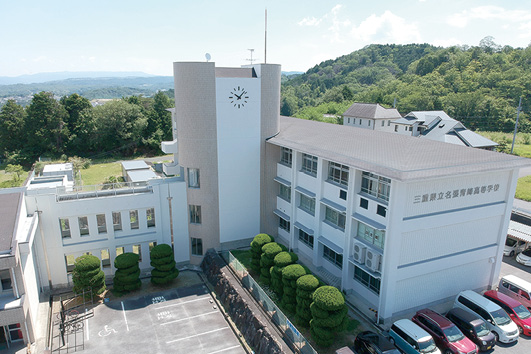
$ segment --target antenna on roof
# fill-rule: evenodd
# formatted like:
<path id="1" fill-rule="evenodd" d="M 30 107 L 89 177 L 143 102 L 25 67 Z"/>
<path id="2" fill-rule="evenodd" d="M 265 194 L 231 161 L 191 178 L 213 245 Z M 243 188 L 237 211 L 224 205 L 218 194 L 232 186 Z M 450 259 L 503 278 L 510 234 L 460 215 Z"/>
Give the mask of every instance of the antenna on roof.
<path id="1" fill-rule="evenodd" d="M 257 59 L 253 59 L 253 55 L 254 49 L 248 49 L 250 52 L 250 59 L 245 59 L 251 63 L 251 65 L 252 65 L 254 61 L 258 60 Z"/>
<path id="2" fill-rule="evenodd" d="M 208 53 L 206 53 L 205 56 L 207 62 L 209 62 L 211 59 L 211 55 Z"/>
<path id="3" fill-rule="evenodd" d="M 264 54 L 264 64 L 268 63 L 267 62 L 267 8 L 265 8 L 265 37 Z"/>

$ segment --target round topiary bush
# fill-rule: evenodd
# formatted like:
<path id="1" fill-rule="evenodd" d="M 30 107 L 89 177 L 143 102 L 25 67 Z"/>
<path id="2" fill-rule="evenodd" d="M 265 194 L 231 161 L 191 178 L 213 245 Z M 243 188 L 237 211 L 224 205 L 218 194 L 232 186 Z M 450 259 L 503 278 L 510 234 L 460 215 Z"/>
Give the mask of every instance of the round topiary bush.
<path id="1" fill-rule="evenodd" d="M 282 271 L 283 268 L 291 264 L 294 264 L 298 260 L 298 256 L 294 253 L 284 251 L 277 254 L 274 258 L 274 266 L 270 269 L 271 277 L 271 287 L 280 299 L 283 294 Z"/>
<path id="2" fill-rule="evenodd" d="M 345 304 L 344 296 L 337 288 L 330 286 L 322 286 L 315 290 L 312 296 L 313 301 L 310 307 L 312 318 L 310 322 L 311 332 L 313 338 L 318 345 L 325 346 L 330 346 L 333 342 L 337 334 L 346 328 L 347 320 L 347 314 L 348 310 Z"/>
<path id="3" fill-rule="evenodd" d="M 307 274 L 305 268 L 298 264 L 292 264 L 287 266 L 282 269 L 282 274 L 283 292 L 284 294 L 282 298 L 281 304 L 285 310 L 291 313 L 296 313 L 296 282 L 298 278 Z"/>
<path id="4" fill-rule="evenodd" d="M 260 261 L 262 252 L 262 248 L 266 243 L 274 242 L 274 238 L 272 236 L 262 233 L 257 235 L 256 235 L 251 243 L 251 269 L 257 273 L 261 272 L 260 271 Z"/>
<path id="5" fill-rule="evenodd" d="M 138 263 L 139 261 L 139 255 L 134 253 L 123 253 L 115 258 L 114 265 L 117 269 L 114 276 L 113 291 L 118 294 L 122 294 L 137 289 L 141 287 L 141 282 L 139 278 L 140 272 Z"/>
<path id="6" fill-rule="evenodd" d="M 283 251 L 283 248 L 279 244 L 275 242 L 270 243 L 266 244 L 262 247 L 262 253 L 260 261 L 260 281 L 266 285 L 270 285 L 271 281 L 271 275 L 270 270 L 274 263 L 274 259 L 277 254 Z"/>
<path id="7" fill-rule="evenodd" d="M 306 274 L 297 279 L 296 284 L 296 320 L 298 324 L 304 327 L 308 327 L 312 318 L 312 314 L 310 308 L 312 302 L 312 298 L 314 291 L 318 288 L 320 284 L 318 279 L 311 274 Z"/>
<path id="8" fill-rule="evenodd" d="M 74 284 L 73 291 L 76 293 L 80 293 L 84 290 L 92 290 L 92 295 L 99 295 L 104 292 L 106 288 L 105 283 L 105 275 L 100 266 L 100 260 L 98 257 L 91 255 L 82 255 L 75 260 L 74 268 L 72 274 L 72 279 Z"/>
<path id="9" fill-rule="evenodd" d="M 159 285 L 166 284 L 172 281 L 179 275 L 179 271 L 176 268 L 176 263 L 174 259 L 174 254 L 172 249 L 170 245 L 166 244 L 160 244 L 155 246 L 151 249 L 150 256 L 151 264 L 154 268 L 151 272 L 151 283 Z"/>

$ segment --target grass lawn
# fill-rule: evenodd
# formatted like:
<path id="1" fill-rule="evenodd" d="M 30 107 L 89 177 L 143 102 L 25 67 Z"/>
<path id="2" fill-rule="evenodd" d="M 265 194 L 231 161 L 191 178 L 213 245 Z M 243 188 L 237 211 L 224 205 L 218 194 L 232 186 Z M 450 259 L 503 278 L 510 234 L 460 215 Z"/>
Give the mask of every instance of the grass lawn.
<path id="1" fill-rule="evenodd" d="M 517 133 L 513 153 L 515 155 L 524 157 L 531 158 L 531 133 Z M 480 131 L 475 132 L 489 139 L 498 143 L 505 141 L 507 144 L 507 148 L 510 153 L 513 137 L 513 133 L 494 132 Z"/>
<path id="2" fill-rule="evenodd" d="M 310 329 L 297 326 L 297 329 L 303 334 L 306 339 L 310 340 L 312 346 L 321 354 L 334 354 L 337 349 L 348 345 L 352 345 L 356 335 L 360 332 L 364 330 L 360 324 L 356 319 L 350 318 L 346 330 L 339 335 L 332 346 L 328 348 L 318 347 L 311 338 Z M 250 250 L 232 250 L 231 252 L 238 260 L 242 264 L 250 271 L 250 274 L 256 282 L 259 282 L 259 276 L 255 276 L 250 270 L 251 262 L 251 254 Z M 281 309 L 283 312 L 289 319 L 292 324 L 296 323 L 294 314 L 291 314 Z M 271 298 L 280 309 L 281 307 L 275 296 L 271 297 Z M 266 292 L 270 292 L 267 286 L 260 284 Z"/>
<path id="3" fill-rule="evenodd" d="M 19 181 L 15 183 L 13 180 L 13 174 L 9 173 L 6 173 L 4 169 L 6 165 L 2 165 L 1 167 L 0 165 L 0 188 L 7 188 L 18 187 L 22 186 L 26 179 L 28 175 L 28 170 L 24 170 L 20 177 L 20 181 Z"/>
<path id="4" fill-rule="evenodd" d="M 111 176 L 121 177 L 122 173 L 121 164 L 118 162 L 109 162 L 103 163 L 92 164 L 89 168 L 80 170 L 81 176 L 82 181 L 84 186 L 95 185 L 104 183 L 107 178 Z"/>
<path id="5" fill-rule="evenodd" d="M 531 201 L 531 174 L 530 176 L 526 176 L 518 179 L 517 187 L 516 189 L 515 198 L 527 201 Z"/>

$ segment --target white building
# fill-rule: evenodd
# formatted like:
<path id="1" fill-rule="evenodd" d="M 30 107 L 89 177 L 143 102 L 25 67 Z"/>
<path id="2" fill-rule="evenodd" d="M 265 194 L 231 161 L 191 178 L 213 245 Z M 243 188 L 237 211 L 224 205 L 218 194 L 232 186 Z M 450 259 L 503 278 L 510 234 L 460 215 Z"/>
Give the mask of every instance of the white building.
<path id="1" fill-rule="evenodd" d="M 393 131 L 394 127 L 392 123 L 394 120 L 402 118 L 399 112 L 394 108 L 383 108 L 380 104 L 362 103 L 353 103 L 343 114 L 343 125 L 372 130 L 387 131 Z"/>

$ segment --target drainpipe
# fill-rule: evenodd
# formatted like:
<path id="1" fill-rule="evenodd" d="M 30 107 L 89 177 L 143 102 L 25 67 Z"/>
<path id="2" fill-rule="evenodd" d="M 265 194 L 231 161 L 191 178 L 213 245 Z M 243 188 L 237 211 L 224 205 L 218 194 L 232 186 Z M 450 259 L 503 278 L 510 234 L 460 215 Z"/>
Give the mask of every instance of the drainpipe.
<path id="1" fill-rule="evenodd" d="M 14 285 L 16 296 L 17 299 L 21 298 L 20 297 L 17 284 L 16 277 L 13 266 L 11 269 L 12 278 Z"/>
<path id="2" fill-rule="evenodd" d="M 169 183 L 168 186 L 168 197 L 167 197 L 169 205 L 169 209 L 170 225 L 171 243 L 172 251 L 174 251 L 174 235 L 173 224 L 172 205 L 172 199 L 170 192 Z"/>

